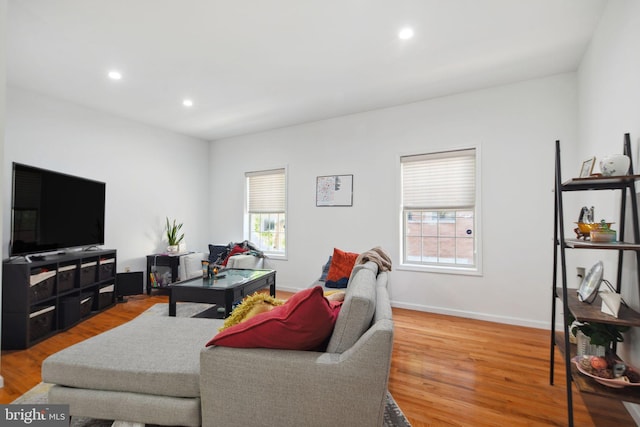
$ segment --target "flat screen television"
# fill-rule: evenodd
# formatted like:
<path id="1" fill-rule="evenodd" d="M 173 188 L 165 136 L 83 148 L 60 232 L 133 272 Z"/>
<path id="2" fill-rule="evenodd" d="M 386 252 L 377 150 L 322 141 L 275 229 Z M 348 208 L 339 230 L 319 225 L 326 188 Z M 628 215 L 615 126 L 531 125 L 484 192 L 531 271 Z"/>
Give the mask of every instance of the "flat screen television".
<path id="1" fill-rule="evenodd" d="M 12 211 L 11 228 L 10 255 L 15 256 L 58 251 L 71 248 L 86 247 L 104 244 L 105 193 L 106 185 L 102 182 L 16 163 L 13 163 Z"/>

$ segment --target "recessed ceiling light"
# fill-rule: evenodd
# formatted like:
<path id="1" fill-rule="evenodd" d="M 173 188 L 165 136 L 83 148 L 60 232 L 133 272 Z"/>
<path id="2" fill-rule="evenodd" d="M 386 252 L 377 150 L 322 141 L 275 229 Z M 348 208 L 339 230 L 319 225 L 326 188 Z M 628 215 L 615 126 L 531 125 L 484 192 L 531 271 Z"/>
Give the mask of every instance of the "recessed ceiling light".
<path id="1" fill-rule="evenodd" d="M 122 74 L 119 71 L 113 70 L 108 73 L 108 77 L 113 80 L 119 80 L 122 78 Z"/>
<path id="2" fill-rule="evenodd" d="M 193 101 L 190 99 L 184 99 L 182 103 L 184 107 L 192 107 L 193 105 Z"/>
<path id="3" fill-rule="evenodd" d="M 411 39 L 414 35 L 414 31 L 413 29 L 409 27 L 404 27 L 406 28 L 401 29 L 398 34 L 398 37 L 403 40 Z"/>

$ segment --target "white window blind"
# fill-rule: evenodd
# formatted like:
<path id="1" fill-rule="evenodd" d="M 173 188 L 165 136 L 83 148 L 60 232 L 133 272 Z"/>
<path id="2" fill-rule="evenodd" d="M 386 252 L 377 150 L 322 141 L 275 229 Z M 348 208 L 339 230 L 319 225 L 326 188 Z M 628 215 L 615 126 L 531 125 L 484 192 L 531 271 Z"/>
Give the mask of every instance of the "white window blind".
<path id="1" fill-rule="evenodd" d="M 248 213 L 285 213 L 286 203 L 285 174 L 285 169 L 277 169 L 271 170 L 255 172 L 247 172 L 245 175 L 247 179 L 248 193 Z"/>
<path id="2" fill-rule="evenodd" d="M 475 149 L 462 150 L 411 156 L 405 156 L 401 158 L 402 175 L 402 191 L 403 209 L 459 209 L 475 206 Z"/>

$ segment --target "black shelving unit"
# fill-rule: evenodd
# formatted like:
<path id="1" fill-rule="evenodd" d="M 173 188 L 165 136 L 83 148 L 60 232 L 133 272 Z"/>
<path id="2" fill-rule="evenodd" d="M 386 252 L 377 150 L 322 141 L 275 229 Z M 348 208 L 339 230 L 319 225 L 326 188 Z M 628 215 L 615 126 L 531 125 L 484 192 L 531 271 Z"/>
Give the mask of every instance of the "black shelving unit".
<path id="1" fill-rule="evenodd" d="M 116 262 L 117 252 L 113 250 L 90 250 L 58 255 L 48 255 L 43 259 L 30 262 L 23 258 L 3 261 L 2 304 L 2 349 L 25 349 L 61 331 L 69 328 L 88 317 L 110 307 L 115 304 L 116 288 Z"/>
<path id="2" fill-rule="evenodd" d="M 640 231 L 635 186 L 635 181 L 640 179 L 640 175 L 634 175 L 632 161 L 630 165 L 629 175 L 612 177 L 598 177 L 574 178 L 562 183 L 561 169 L 560 142 L 556 140 L 555 171 L 554 245 L 550 362 L 550 385 L 554 383 L 554 350 L 556 346 L 564 356 L 567 389 L 568 425 L 573 427 L 573 419 L 572 382 L 576 384 L 578 390 L 582 393 L 588 393 L 602 397 L 640 403 L 640 391 L 636 388 L 627 388 L 615 389 L 602 385 L 578 372 L 576 367 L 572 366 L 571 359 L 576 353 L 576 345 L 570 344 L 568 317 L 570 313 L 577 321 L 604 323 L 634 327 L 640 326 L 640 314 L 626 306 L 621 307 L 618 318 L 606 315 L 600 311 L 601 302 L 599 297 L 591 304 L 580 302 L 575 291 L 567 289 L 567 278 L 566 255 L 567 250 L 612 250 L 618 252 L 616 283 L 616 291 L 620 293 L 622 286 L 622 274 L 623 256 L 626 251 L 635 251 L 636 257 L 637 283 L 640 288 Z M 608 243 L 598 243 L 566 238 L 564 225 L 563 196 L 564 192 L 581 191 L 598 191 L 611 190 L 621 191 L 620 220 L 618 224 L 618 242 Z M 564 331 L 560 333 L 555 331 L 557 299 L 562 301 Z M 627 196 L 631 199 L 632 231 L 630 240 L 626 240 L 626 224 Z M 632 159 L 629 134 L 624 134 L 623 153 Z M 615 343 L 611 350 L 615 352 Z"/>
<path id="3" fill-rule="evenodd" d="M 170 285 L 178 280 L 179 275 L 180 255 L 156 254 L 151 255 L 147 255 L 146 278 L 147 282 L 146 291 L 149 296 L 152 290 L 160 290 L 167 289 Z M 156 277 L 157 282 L 152 282 L 151 275 Z M 168 280 L 163 280 L 164 277 Z"/>

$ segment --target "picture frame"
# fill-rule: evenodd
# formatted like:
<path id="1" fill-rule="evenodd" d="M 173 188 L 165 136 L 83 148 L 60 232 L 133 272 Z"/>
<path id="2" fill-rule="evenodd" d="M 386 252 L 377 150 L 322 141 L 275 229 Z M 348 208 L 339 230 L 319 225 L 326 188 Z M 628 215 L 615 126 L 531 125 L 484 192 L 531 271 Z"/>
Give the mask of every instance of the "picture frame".
<path id="1" fill-rule="evenodd" d="M 334 175 L 318 176 L 316 179 L 316 207 L 327 207 L 344 206 L 349 207 L 353 205 L 353 174 L 346 175 Z"/>
<path id="2" fill-rule="evenodd" d="M 579 177 L 581 178 L 585 178 L 589 177 L 592 173 L 596 158 L 592 157 L 584 161 L 581 168 Z"/>

